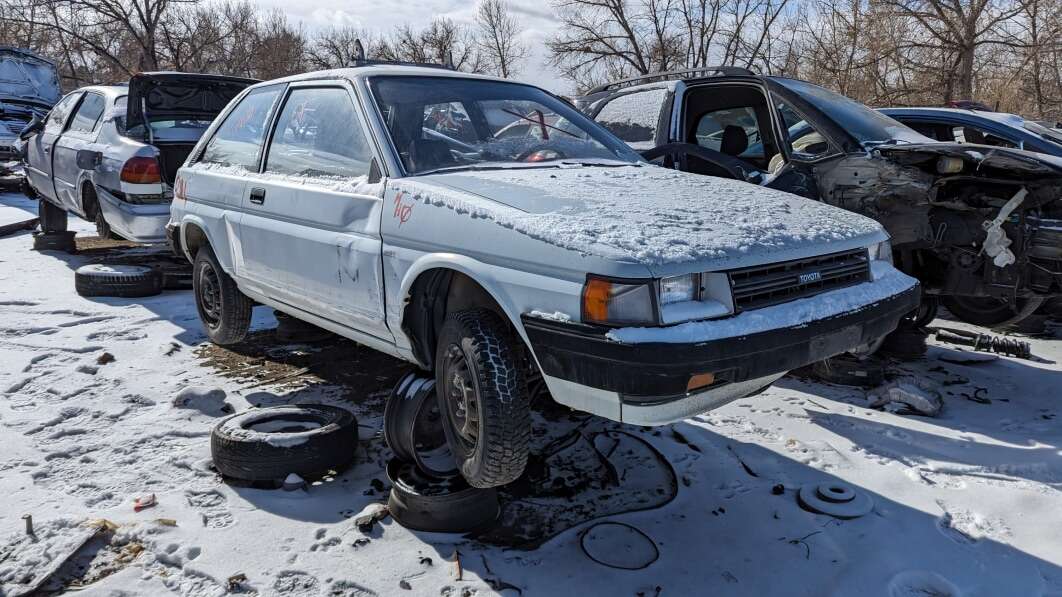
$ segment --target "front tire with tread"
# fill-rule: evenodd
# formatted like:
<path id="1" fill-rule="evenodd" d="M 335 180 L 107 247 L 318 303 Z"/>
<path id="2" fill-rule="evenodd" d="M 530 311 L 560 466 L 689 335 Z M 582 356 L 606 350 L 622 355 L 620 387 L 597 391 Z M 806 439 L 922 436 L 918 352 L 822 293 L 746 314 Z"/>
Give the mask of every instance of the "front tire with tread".
<path id="1" fill-rule="evenodd" d="M 531 428 L 529 399 L 520 357 L 519 340 L 498 314 L 484 307 L 450 313 L 440 331 L 435 363 L 437 396 L 447 439 L 463 477 L 472 487 L 489 488 L 511 483 L 522 475 L 527 462 Z M 471 443 L 461 436 L 450 403 L 454 398 L 447 393 L 455 386 L 446 380 L 457 370 L 450 364 L 462 359 L 467 366 L 468 377 L 477 406 L 476 439 Z"/>
<path id="2" fill-rule="evenodd" d="M 197 252 L 194 263 L 192 284 L 198 313 L 210 340 L 219 345 L 228 345 L 240 342 L 244 339 L 250 326 L 253 302 L 240 291 L 235 282 L 221 267 L 211 247 L 205 245 Z"/>

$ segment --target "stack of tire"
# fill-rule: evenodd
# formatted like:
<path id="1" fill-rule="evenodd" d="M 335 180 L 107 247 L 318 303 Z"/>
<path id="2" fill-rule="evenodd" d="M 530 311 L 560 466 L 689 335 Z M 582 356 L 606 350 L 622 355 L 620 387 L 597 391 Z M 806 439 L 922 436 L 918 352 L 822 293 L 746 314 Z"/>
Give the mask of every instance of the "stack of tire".
<path id="1" fill-rule="evenodd" d="M 387 402 L 385 409 L 384 437 L 395 456 L 387 465 L 387 473 L 392 485 L 388 505 L 392 517 L 403 526 L 414 530 L 434 532 L 471 532 L 485 528 L 495 521 L 500 511 L 497 490 L 493 488 L 480 489 L 471 486 L 465 481 L 449 448 L 437 399 L 435 379 L 413 372 L 399 380 Z"/>
<path id="2" fill-rule="evenodd" d="M 47 201 L 39 200 L 38 214 L 39 218 L 40 231 L 33 234 L 33 249 L 39 251 L 60 251 L 70 253 L 76 252 L 75 232 L 67 230 L 68 226 L 67 212 Z"/>

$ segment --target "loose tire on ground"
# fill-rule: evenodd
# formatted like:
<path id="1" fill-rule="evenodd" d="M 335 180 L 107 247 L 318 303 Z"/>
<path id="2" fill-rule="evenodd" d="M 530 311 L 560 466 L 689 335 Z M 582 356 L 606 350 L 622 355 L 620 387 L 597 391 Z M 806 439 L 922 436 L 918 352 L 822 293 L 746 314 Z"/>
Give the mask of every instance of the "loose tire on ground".
<path id="1" fill-rule="evenodd" d="M 75 232 L 71 231 L 63 232 L 37 232 L 33 234 L 33 250 L 40 251 L 58 251 L 70 253 L 76 252 Z"/>
<path id="2" fill-rule="evenodd" d="M 253 304 L 251 300 L 241 293 L 230 276 L 223 271 L 212 249 L 208 246 L 204 246 L 197 252 L 193 268 L 193 287 L 197 310 L 208 336 L 214 344 L 223 345 L 233 344 L 242 341 L 249 329 Z"/>
<path id="3" fill-rule="evenodd" d="M 529 401 L 517 341 L 511 330 L 495 312 L 480 308 L 456 312 L 448 315 L 440 331 L 435 363 L 437 395 L 447 441 L 457 461 L 462 475 L 472 487 L 487 488 L 507 484 L 519 478 L 526 466 L 531 425 Z"/>
<path id="4" fill-rule="evenodd" d="M 332 471 L 340 472 L 353 462 L 357 446 L 357 424 L 355 416 L 344 408 L 326 405 L 286 405 L 250 410 L 226 417 L 213 430 L 211 436 L 211 451 L 215 467 L 225 477 L 253 482 L 282 482 L 289 474 L 294 473 L 305 479 L 319 478 Z"/>
<path id="5" fill-rule="evenodd" d="M 388 508 L 393 518 L 401 525 L 409 529 L 430 532 L 465 533 L 483 529 L 495 521 L 500 511 L 497 490 L 472 488 L 460 477 L 434 478 L 419 471 L 415 464 L 393 459 L 387 464 L 387 473 L 392 485 L 388 500 Z"/>
<path id="6" fill-rule="evenodd" d="M 68 228 L 68 217 L 67 212 L 49 202 L 42 198 L 38 200 L 38 212 L 41 230 L 46 233 L 61 232 L 66 232 Z"/>
<path id="7" fill-rule="evenodd" d="M 158 270 L 150 267 L 133 265 L 117 265 L 93 264 L 80 267 L 75 273 L 75 288 L 78 294 L 85 297 L 111 297 L 132 298 L 153 296 L 162 292 L 162 277 Z"/>

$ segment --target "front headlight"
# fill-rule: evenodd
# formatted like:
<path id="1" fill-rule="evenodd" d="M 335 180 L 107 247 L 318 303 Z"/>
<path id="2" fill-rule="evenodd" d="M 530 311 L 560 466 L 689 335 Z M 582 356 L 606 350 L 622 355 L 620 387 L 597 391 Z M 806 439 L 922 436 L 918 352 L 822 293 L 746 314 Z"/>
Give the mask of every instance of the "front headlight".
<path id="1" fill-rule="evenodd" d="M 660 289 L 659 294 L 661 306 L 676 303 L 691 301 L 696 300 L 700 284 L 700 274 L 686 274 L 678 276 L 667 277 L 660 280 Z"/>
<path id="2" fill-rule="evenodd" d="M 886 240 L 868 247 L 869 258 L 872 260 L 884 261 L 893 264 L 893 254 L 890 240 Z"/>
<path id="3" fill-rule="evenodd" d="M 657 311 L 654 302 L 654 287 L 651 281 L 617 281 L 589 275 L 583 290 L 582 322 L 587 323 L 612 324 L 634 324 L 649 325 L 657 323 Z"/>

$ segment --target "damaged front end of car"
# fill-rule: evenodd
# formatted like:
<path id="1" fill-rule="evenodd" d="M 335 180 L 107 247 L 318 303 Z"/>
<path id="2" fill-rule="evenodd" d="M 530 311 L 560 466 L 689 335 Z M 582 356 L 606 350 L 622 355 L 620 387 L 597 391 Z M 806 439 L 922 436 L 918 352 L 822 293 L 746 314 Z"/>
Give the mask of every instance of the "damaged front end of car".
<path id="1" fill-rule="evenodd" d="M 1029 314 L 1046 299 L 1062 293 L 1062 160 L 1016 150 L 944 143 L 880 145 L 864 155 L 851 155 L 823 167 L 817 176 L 823 201 L 875 218 L 891 233 L 897 266 L 922 280 L 927 293 L 945 297 L 945 303 L 958 317 L 991 326 Z"/>

